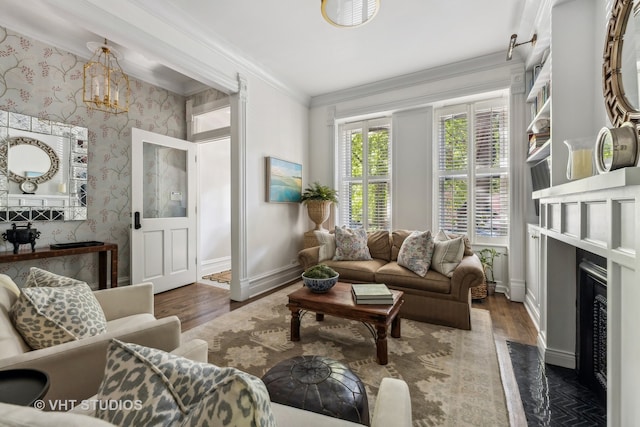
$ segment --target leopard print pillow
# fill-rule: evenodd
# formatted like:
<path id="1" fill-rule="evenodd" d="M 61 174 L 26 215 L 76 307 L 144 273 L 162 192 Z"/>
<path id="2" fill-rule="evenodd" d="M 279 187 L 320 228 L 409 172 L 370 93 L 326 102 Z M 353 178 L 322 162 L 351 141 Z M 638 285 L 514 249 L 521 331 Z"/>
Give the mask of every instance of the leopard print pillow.
<path id="1" fill-rule="evenodd" d="M 106 332 L 106 319 L 103 311 L 89 286 L 84 281 L 76 284 L 60 287 L 51 287 L 47 286 L 23 288 L 18 299 L 11 308 L 12 321 L 16 329 L 32 349 L 40 349 L 87 337 L 96 335 Z"/>
<path id="2" fill-rule="evenodd" d="M 210 364 L 196 362 L 159 350 L 114 340 L 109 345 L 104 378 L 97 395 L 97 402 L 120 402 L 120 405 L 96 405 L 96 417 L 120 426 L 149 425 L 176 426 L 202 426 L 275 427 L 275 419 L 271 411 L 269 395 L 264 383 L 258 378 L 233 368 L 220 368 Z"/>
<path id="3" fill-rule="evenodd" d="M 87 283 L 82 281 L 64 276 L 58 275 L 36 267 L 31 267 L 28 275 L 23 287 L 40 287 L 44 286 L 51 287 L 58 287 L 72 285 L 74 284 Z"/>

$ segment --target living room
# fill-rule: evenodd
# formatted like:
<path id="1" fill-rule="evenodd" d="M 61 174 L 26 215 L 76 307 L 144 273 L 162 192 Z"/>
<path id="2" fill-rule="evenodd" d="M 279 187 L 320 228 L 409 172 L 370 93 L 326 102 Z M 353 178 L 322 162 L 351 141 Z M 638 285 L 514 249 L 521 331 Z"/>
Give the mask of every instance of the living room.
<path id="1" fill-rule="evenodd" d="M 335 183 L 337 173 L 335 136 L 343 123 L 387 116 L 392 121 L 393 139 L 402 143 L 394 146 L 391 206 L 393 228 L 438 230 L 441 215 L 431 202 L 439 197 L 433 170 L 437 114 L 443 107 L 471 104 L 487 97 L 506 100 L 510 121 L 508 234 L 497 245 L 479 237 L 472 242 L 476 251 L 488 244 L 503 252 L 496 267 L 497 290 L 513 301 L 524 302 L 537 328 L 543 332 L 537 346 L 547 360 L 565 367 L 575 361 L 575 326 L 575 311 L 565 309 L 574 295 L 570 292 L 530 294 L 527 224 L 541 224 L 533 203 L 527 155 L 527 74 L 553 46 L 553 140 L 552 186 L 565 184 L 568 153 L 562 140 L 596 134 L 603 126 L 611 126 L 602 94 L 602 46 L 612 5 L 592 0 L 573 1 L 519 1 L 502 36 L 501 46 L 433 67 L 373 81 L 341 81 L 338 64 L 326 67 L 340 87 L 326 92 L 319 88 L 311 95 L 293 89 L 264 70 L 229 60 L 220 50 L 210 49 L 192 32 L 166 24 L 169 15 L 177 21 L 187 19 L 170 5 L 152 11 L 151 2 L 115 2 L 107 7 L 84 1 L 70 6 L 38 3 L 44 14 L 69 16 L 58 26 L 91 28 L 100 38 L 105 36 L 132 50 L 137 50 L 206 85 L 200 95 L 210 101 L 229 96 L 232 109 L 231 150 L 230 203 L 231 207 L 229 260 L 232 269 L 231 300 L 243 301 L 298 278 L 301 269 L 296 262 L 303 235 L 311 225 L 301 204 L 266 204 L 264 157 L 273 156 L 303 164 L 303 182 Z M 101 241 L 118 243 L 118 285 L 131 284 L 131 128 L 140 128 L 180 139 L 187 136 L 186 100 L 197 95 L 182 96 L 159 81 L 132 79 L 131 110 L 125 115 L 109 115 L 86 109 L 81 100 L 82 64 L 90 53 L 56 44 L 53 32 L 12 3 L 16 16 L 1 17 L 0 68 L 4 84 L 0 109 L 87 127 L 90 131 L 87 219 L 83 221 L 52 221 L 35 223 L 42 235 L 37 246 L 68 242 Z M 633 332 L 620 325 L 640 320 L 630 309 L 638 291 L 626 290 L 609 297 L 621 311 L 610 315 L 609 359 L 618 362 L 609 377 L 609 425 L 632 425 L 624 421 L 637 419 L 632 399 L 640 378 L 627 355 L 634 354 Z M 70 260 L 54 259 L 0 265 L 1 271 L 22 284 L 33 265 L 95 284 L 99 268 L 93 257 L 83 256 Z M 540 285 L 552 290 L 559 279 L 575 282 L 575 273 L 563 275 L 549 259 L 575 256 L 575 246 L 601 255 L 603 251 L 541 231 L 545 239 L 562 242 L 566 247 L 551 242 L 541 265 Z M 504 61 L 510 34 L 518 33 L 518 43 L 525 42 L 536 32 L 538 42 L 515 47 L 512 61 Z M 625 284 L 636 276 L 610 265 L 608 274 Z M 562 196 L 542 194 L 542 204 L 552 213 Z M 464 33 L 460 45 L 476 36 Z M 635 256 L 621 264 L 634 266 Z M 377 20 L 383 20 L 384 0 Z M 374 21 L 361 28 L 373 28 Z"/>

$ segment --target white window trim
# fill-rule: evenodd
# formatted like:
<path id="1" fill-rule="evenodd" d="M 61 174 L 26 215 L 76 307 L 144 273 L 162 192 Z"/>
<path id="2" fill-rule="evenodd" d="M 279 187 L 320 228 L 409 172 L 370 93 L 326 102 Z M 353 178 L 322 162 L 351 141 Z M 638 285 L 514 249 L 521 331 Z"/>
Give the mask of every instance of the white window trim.
<path id="1" fill-rule="evenodd" d="M 358 119 L 354 121 L 343 121 L 337 124 L 336 146 L 337 184 L 337 189 L 343 189 L 345 182 L 351 182 L 360 181 L 368 183 L 378 181 L 388 182 L 389 188 L 389 230 L 393 230 L 393 216 L 392 212 L 393 202 L 393 174 L 392 167 L 393 163 L 392 154 L 393 137 L 392 116 L 385 116 L 383 117 Z M 345 180 L 344 175 L 340 169 L 340 163 L 342 132 L 357 129 L 367 129 L 382 125 L 389 125 L 389 152 L 388 177 L 369 177 L 365 174 L 368 169 L 368 156 L 363 156 L 363 177 L 351 180 Z M 345 219 L 341 217 L 341 212 L 339 206 L 336 212 L 336 223 L 339 225 L 346 225 Z M 367 132 L 363 132 L 363 151 L 368 152 L 368 141 Z M 363 200 L 368 200 L 368 187 L 366 184 L 363 188 Z M 364 224 L 367 223 L 366 219 L 368 214 L 367 209 L 363 208 Z M 340 200 L 343 195 L 339 195 Z"/>
<path id="2" fill-rule="evenodd" d="M 440 226 L 440 209 L 439 202 L 440 198 L 439 177 L 448 175 L 459 176 L 457 172 L 440 171 L 439 158 L 440 153 L 439 128 L 439 118 L 444 115 L 462 112 L 465 106 L 466 110 L 470 140 L 467 146 L 467 170 L 465 175 L 469 180 L 468 188 L 475 189 L 476 180 L 475 165 L 475 157 L 473 151 L 475 144 L 475 118 L 473 106 L 481 104 L 488 106 L 501 106 L 506 105 L 509 115 L 511 114 L 509 101 L 503 97 L 492 97 L 445 106 L 434 109 L 432 134 L 433 162 L 433 176 L 432 180 L 434 200 L 433 206 L 434 230 L 438 230 Z M 467 214 L 467 224 L 468 236 L 472 244 L 486 246 L 497 246 L 504 247 L 508 246 L 510 229 L 508 226 L 507 236 L 499 237 L 476 236 L 475 211 L 475 190 L 472 190 L 469 199 L 469 208 Z M 509 165 L 504 167 L 485 170 L 507 174 L 509 181 L 509 185 L 512 185 L 512 178 Z M 510 190 L 507 195 L 508 199 L 508 208 L 507 218 L 510 218 L 511 204 Z M 511 162 L 511 154 L 508 154 L 508 161 Z"/>
<path id="3" fill-rule="evenodd" d="M 203 132 L 196 133 L 192 133 L 194 127 L 195 117 L 210 112 L 228 107 L 230 107 L 230 97 L 226 97 L 224 98 L 193 107 L 193 99 L 189 99 L 186 104 L 187 130 L 187 140 L 194 142 L 198 142 L 214 140 L 230 137 L 231 133 L 231 129 L 230 126 Z"/>

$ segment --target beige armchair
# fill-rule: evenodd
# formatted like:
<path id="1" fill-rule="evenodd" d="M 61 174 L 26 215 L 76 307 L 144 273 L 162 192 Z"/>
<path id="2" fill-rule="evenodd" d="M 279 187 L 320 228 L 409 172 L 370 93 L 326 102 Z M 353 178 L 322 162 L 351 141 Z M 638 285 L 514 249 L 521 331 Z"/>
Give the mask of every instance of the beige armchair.
<path id="1" fill-rule="evenodd" d="M 180 346 L 181 329 L 180 320 L 176 316 L 160 319 L 154 318 L 153 287 L 150 283 L 101 290 L 94 293 L 104 312 L 107 322 L 107 333 L 38 350 L 31 350 L 13 326 L 10 316 L 11 307 L 18 297 L 18 288 L 7 275 L 0 275 L 0 370 L 23 368 L 32 368 L 41 370 L 47 373 L 50 379 L 50 387 L 45 399 L 78 400 L 85 399 L 95 394 L 103 377 L 109 340 L 113 338 L 167 351 L 172 351 Z"/>

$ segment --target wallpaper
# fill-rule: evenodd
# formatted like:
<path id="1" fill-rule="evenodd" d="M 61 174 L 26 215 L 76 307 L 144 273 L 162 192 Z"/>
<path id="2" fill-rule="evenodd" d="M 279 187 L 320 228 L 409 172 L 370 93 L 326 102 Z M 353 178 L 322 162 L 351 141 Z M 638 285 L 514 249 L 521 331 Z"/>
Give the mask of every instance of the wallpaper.
<path id="1" fill-rule="evenodd" d="M 50 244 L 94 240 L 117 243 L 119 248 L 118 269 L 120 279 L 128 278 L 130 269 L 129 234 L 130 214 L 131 128 L 134 127 L 182 139 L 186 138 L 185 111 L 185 97 L 131 78 L 130 112 L 116 115 L 90 110 L 82 103 L 82 80 L 84 59 L 0 27 L 0 109 L 89 128 L 88 181 L 88 220 L 68 222 L 35 222 L 33 226 L 42 233 L 35 247 L 46 247 Z M 0 263 L 0 272 L 10 275 L 19 286 L 24 282 L 30 266 L 37 266 L 51 271 L 84 280 L 92 284 L 97 282 L 97 254 L 83 255 L 16 263 Z M 0 239 L 0 250 L 12 250 L 12 245 Z M 9 229 L 10 223 L 0 223 L 0 230 Z M 25 246 L 20 250 L 30 250 Z"/>

